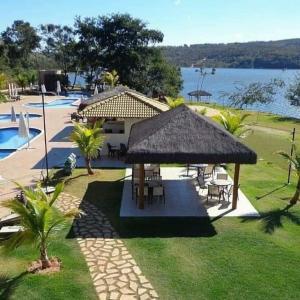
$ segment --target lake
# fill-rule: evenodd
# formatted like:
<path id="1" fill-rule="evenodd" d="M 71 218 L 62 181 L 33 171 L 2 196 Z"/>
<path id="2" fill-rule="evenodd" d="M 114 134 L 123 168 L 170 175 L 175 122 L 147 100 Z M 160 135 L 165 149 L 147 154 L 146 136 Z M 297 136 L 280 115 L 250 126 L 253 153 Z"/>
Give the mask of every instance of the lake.
<path id="1" fill-rule="evenodd" d="M 222 92 L 233 92 L 237 83 L 248 84 L 254 82 L 267 82 L 274 78 L 283 79 L 287 85 L 291 82 L 299 70 L 284 70 L 258 69 L 235 69 L 217 68 L 215 75 L 209 75 L 205 77 L 202 89 L 211 93 L 212 95 L 210 102 L 215 102 L 222 105 L 227 106 L 230 104 L 227 99 L 221 96 Z M 247 109 L 269 112 L 286 116 L 300 118 L 300 107 L 291 106 L 285 96 L 286 88 L 282 88 L 275 97 L 275 101 L 268 104 L 256 104 L 252 106 L 248 106 Z M 199 77 L 199 72 L 195 72 L 195 68 L 181 68 L 182 76 L 184 82 L 183 85 L 183 89 L 181 93 L 188 100 L 188 92 L 195 90 L 197 90 L 197 84 Z"/>
<path id="2" fill-rule="evenodd" d="M 274 78 L 276 78 L 284 80 L 286 84 L 289 84 L 299 70 L 284 70 L 262 69 L 235 69 L 217 68 L 215 75 L 209 75 L 205 78 L 202 89 L 211 93 L 212 95 L 210 102 L 214 102 L 226 106 L 230 104 L 227 99 L 222 98 L 220 93 L 234 91 L 236 83 L 248 84 L 252 82 L 267 82 Z M 284 96 L 286 89 L 282 89 L 276 96 L 274 102 L 267 104 L 256 104 L 252 106 L 248 106 L 247 109 L 268 112 L 290 117 L 300 118 L 300 107 L 291 106 L 288 101 Z M 189 99 L 188 92 L 195 90 L 197 90 L 197 84 L 199 77 L 199 72 L 195 72 L 195 68 L 181 68 L 183 83 L 183 87 L 181 94 L 187 99 Z M 84 80 L 82 77 L 78 77 L 77 83 L 84 85 Z M 73 77 L 70 73 L 69 78 L 72 83 Z"/>

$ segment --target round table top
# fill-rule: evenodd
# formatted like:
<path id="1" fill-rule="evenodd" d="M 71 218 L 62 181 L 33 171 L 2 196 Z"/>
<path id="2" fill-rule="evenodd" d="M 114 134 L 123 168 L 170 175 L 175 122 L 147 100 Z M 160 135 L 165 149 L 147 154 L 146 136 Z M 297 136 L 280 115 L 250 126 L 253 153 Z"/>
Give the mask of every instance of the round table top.
<path id="1" fill-rule="evenodd" d="M 215 180 L 211 180 L 210 183 L 214 185 L 225 186 L 231 185 L 233 183 L 229 180 L 221 179 L 213 179 Z"/>
<path id="2" fill-rule="evenodd" d="M 196 167 L 203 168 L 208 166 L 208 164 L 193 164 L 189 165 L 192 167 Z"/>

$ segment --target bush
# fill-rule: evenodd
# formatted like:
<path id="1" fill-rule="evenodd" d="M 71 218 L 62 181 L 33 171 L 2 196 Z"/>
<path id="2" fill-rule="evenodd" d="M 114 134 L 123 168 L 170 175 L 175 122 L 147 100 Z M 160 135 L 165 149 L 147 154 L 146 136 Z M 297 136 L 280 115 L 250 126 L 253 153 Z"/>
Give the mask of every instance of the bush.
<path id="1" fill-rule="evenodd" d="M 2 93 L 0 91 L 0 104 L 2 102 L 6 102 L 7 100 L 6 96 Z"/>
<path id="2" fill-rule="evenodd" d="M 4 73 L 0 73 L 0 90 L 2 89 L 6 89 L 7 85 L 7 81 L 8 81 L 7 77 Z"/>

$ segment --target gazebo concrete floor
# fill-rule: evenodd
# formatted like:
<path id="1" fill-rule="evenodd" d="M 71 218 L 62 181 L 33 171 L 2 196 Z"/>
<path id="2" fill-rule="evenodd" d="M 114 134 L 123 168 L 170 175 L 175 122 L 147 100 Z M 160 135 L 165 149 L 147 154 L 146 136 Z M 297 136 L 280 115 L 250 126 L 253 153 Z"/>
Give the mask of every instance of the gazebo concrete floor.
<path id="1" fill-rule="evenodd" d="M 131 174 L 132 170 L 129 168 L 126 169 L 126 173 L 123 191 L 120 215 L 122 217 L 208 217 L 219 217 L 223 216 L 238 217 L 249 216 L 258 217 L 259 213 L 255 209 L 243 193 L 239 189 L 239 198 L 236 210 L 231 210 L 231 202 L 221 201 L 219 204 L 217 199 L 209 200 L 206 204 L 206 199 L 207 189 L 200 189 L 197 181 L 195 172 L 191 171 L 190 170 L 188 178 L 186 175 L 186 168 L 170 167 L 163 167 L 161 170 L 161 174 L 165 191 L 165 196 L 166 200 L 164 204 L 158 200 L 154 201 L 151 205 L 145 202 L 145 209 L 138 209 L 136 203 L 135 199 L 132 198 L 131 179 Z"/>

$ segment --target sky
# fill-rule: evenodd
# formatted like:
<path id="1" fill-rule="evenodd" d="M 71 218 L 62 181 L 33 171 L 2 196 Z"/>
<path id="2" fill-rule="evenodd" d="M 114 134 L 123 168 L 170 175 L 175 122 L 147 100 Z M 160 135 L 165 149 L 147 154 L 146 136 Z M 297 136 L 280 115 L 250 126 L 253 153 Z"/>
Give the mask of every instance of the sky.
<path id="1" fill-rule="evenodd" d="M 300 0 L 0 0 L 0 31 L 11 25 L 14 20 L 21 20 L 28 21 L 36 27 L 40 24 L 51 23 L 67 25 L 72 25 L 75 16 L 89 17 L 114 13 L 128 13 L 143 20 L 148 24 L 149 28 L 161 30 L 164 34 L 164 45 L 179 45 L 188 44 L 241 42 L 263 40 L 276 40 L 300 37 Z"/>

